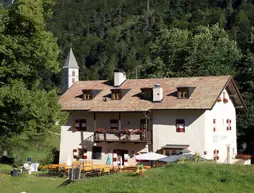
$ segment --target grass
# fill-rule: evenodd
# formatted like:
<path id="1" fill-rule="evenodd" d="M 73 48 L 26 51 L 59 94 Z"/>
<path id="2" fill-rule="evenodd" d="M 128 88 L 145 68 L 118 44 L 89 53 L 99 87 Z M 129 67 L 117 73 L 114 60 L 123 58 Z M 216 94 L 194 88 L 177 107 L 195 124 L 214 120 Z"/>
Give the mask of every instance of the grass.
<path id="1" fill-rule="evenodd" d="M 198 164 L 192 163 L 188 163 L 184 164 L 172 164 L 165 168 L 158 168 L 147 170 L 143 175 L 143 177 L 135 176 L 126 173 L 100 177 L 92 178 L 75 182 L 68 185 L 56 188 L 66 180 L 62 178 L 40 177 L 33 175 L 25 175 L 14 178 L 0 174 L 0 178 L 1 190 L 5 190 L 10 193 L 15 193 L 23 191 L 30 193 L 34 192 L 41 193 L 81 193 L 85 192 L 87 193 L 92 192 L 129 193 L 133 192 L 134 193 L 165 193 L 163 192 L 178 193 L 186 192 L 191 193 L 211 193 L 215 192 L 226 193 L 244 193 L 253 192 L 254 186 L 254 166 L 229 165 L 225 165 L 202 163 Z"/>

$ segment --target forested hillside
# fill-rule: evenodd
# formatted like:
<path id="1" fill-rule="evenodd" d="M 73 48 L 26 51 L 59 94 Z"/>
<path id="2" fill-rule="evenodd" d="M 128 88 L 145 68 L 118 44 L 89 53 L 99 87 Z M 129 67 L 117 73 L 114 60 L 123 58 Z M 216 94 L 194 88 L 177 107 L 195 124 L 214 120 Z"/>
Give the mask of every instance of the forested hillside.
<path id="1" fill-rule="evenodd" d="M 123 68 L 127 73 L 128 78 L 153 77 L 160 77 L 231 74 L 235 77 L 249 109 L 248 115 L 238 115 L 238 124 L 239 142 L 247 141 L 249 150 L 253 142 L 254 112 L 254 68 L 254 0 L 128 0 L 57 0 L 52 19 L 48 21 L 48 27 L 58 38 L 58 43 L 62 50 L 60 61 L 64 61 L 71 44 L 81 69 L 81 79 L 111 79 L 114 68 Z M 60 88 L 60 73 L 57 81 Z"/>

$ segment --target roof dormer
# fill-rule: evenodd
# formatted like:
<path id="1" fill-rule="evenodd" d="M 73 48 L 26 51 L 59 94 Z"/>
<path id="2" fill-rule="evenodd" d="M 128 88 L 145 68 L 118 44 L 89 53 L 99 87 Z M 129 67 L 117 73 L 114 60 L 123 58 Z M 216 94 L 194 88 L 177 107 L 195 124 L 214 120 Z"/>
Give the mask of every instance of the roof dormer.
<path id="1" fill-rule="evenodd" d="M 98 94 L 100 94 L 98 93 L 102 91 L 100 90 L 86 89 L 84 89 L 82 90 L 83 94 L 83 100 L 91 100 Z"/>
<path id="2" fill-rule="evenodd" d="M 111 99 L 114 100 L 121 100 L 130 89 L 124 89 L 116 88 L 118 89 L 113 88 L 115 89 L 111 89 Z"/>
<path id="3" fill-rule="evenodd" d="M 184 87 L 177 87 L 177 98 L 180 99 L 188 99 L 191 95 L 192 93 L 195 89 L 195 87 L 188 87 L 182 86 Z"/>
<path id="4" fill-rule="evenodd" d="M 153 98 L 153 88 L 145 87 L 147 88 L 141 88 L 141 99 L 146 100 L 152 100 Z"/>

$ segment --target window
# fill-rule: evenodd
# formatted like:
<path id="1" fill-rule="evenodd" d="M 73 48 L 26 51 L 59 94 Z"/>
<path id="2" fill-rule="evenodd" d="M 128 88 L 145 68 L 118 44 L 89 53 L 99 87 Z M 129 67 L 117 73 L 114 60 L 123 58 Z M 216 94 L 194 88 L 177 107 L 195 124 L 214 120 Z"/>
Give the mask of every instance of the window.
<path id="1" fill-rule="evenodd" d="M 141 89 L 142 93 L 142 99 L 149 100 L 151 100 L 153 96 L 153 92 L 152 88 L 143 88 Z"/>
<path id="2" fill-rule="evenodd" d="M 141 119 L 140 122 L 140 129 L 146 129 L 146 119 Z"/>
<path id="3" fill-rule="evenodd" d="M 72 83 L 75 83 L 75 78 L 72 78 Z"/>
<path id="4" fill-rule="evenodd" d="M 115 130 L 119 129 L 118 128 L 118 120 L 116 119 L 111 119 L 110 122 L 110 129 Z"/>
<path id="5" fill-rule="evenodd" d="M 83 99 L 86 100 L 91 100 L 92 98 L 92 90 L 83 90 Z"/>
<path id="6" fill-rule="evenodd" d="M 184 87 L 182 88 L 178 88 L 177 97 L 179 98 L 186 99 L 184 98 L 189 98 L 189 89 Z"/>
<path id="7" fill-rule="evenodd" d="M 120 100 L 121 98 L 121 93 L 119 89 L 113 89 L 115 90 L 111 90 L 112 94 L 112 100 Z"/>
<path id="8" fill-rule="evenodd" d="M 75 71 L 73 69 L 72 74 L 72 76 L 75 76 Z"/>
<path id="9" fill-rule="evenodd" d="M 80 131 L 86 131 L 86 120 L 84 119 L 78 119 L 76 120 L 75 121 L 75 130 Z"/>
<path id="10" fill-rule="evenodd" d="M 176 122 L 176 132 L 185 132 L 185 120 L 183 119 L 177 119 Z"/>
<path id="11" fill-rule="evenodd" d="M 101 159 L 102 149 L 102 147 L 94 146 L 92 148 L 92 159 Z"/>

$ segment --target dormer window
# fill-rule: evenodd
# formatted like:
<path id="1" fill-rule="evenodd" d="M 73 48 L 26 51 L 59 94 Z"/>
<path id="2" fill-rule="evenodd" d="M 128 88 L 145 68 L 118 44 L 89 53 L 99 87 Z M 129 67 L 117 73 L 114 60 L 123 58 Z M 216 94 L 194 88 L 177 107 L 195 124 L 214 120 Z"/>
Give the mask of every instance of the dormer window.
<path id="1" fill-rule="evenodd" d="M 177 90 L 177 97 L 180 99 L 186 99 L 190 97 L 195 88 L 196 87 L 178 87 Z"/>
<path id="2" fill-rule="evenodd" d="M 92 90 L 83 90 L 83 100 L 92 100 L 93 96 L 92 95 Z"/>
<path id="3" fill-rule="evenodd" d="M 112 100 L 120 100 L 121 98 L 121 94 L 120 89 L 113 89 L 111 90 L 112 94 L 111 92 Z"/>
<path id="4" fill-rule="evenodd" d="M 141 94 L 141 98 L 147 100 L 152 100 L 153 96 L 153 89 L 151 88 L 141 88 L 142 93 Z"/>

